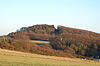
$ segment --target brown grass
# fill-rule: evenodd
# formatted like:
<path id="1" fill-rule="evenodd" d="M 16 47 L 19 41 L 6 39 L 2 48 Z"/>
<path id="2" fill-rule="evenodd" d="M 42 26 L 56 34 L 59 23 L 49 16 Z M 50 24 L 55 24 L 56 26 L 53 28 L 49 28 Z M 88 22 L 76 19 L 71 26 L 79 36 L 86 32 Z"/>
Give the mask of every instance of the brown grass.
<path id="1" fill-rule="evenodd" d="M 54 60 L 67 61 L 76 62 L 80 62 L 84 63 L 82 62 L 87 63 L 100 64 L 99 62 L 95 61 L 88 60 L 84 59 L 72 58 L 61 57 L 51 56 L 42 55 L 36 54 L 26 53 L 17 51 L 13 51 L 4 49 L 0 49 L 0 54 L 5 55 L 19 56 L 25 57 L 38 58 L 50 59 Z"/>

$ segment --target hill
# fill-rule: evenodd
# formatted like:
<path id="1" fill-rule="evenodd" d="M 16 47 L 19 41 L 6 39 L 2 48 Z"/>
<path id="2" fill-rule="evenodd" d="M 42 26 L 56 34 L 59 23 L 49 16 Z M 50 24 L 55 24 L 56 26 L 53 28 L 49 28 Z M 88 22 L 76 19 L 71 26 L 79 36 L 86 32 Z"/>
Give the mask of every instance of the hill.
<path id="1" fill-rule="evenodd" d="M 100 64 L 99 62 L 87 60 L 74 58 L 75 59 L 62 57 L 50 56 L 36 54 L 27 53 L 15 51 L 8 50 L 2 49 L 0 49 L 0 66 L 99 66 Z"/>
<path id="2" fill-rule="evenodd" d="M 0 37 L 0 48 L 2 48 L 7 49 L 20 51 L 27 52 L 35 53 L 45 55 L 59 56 L 75 58 L 75 57 L 79 58 L 90 59 L 100 59 L 100 34 L 98 33 L 93 32 L 85 30 L 78 29 L 61 26 L 58 26 L 57 29 L 52 25 L 40 24 L 42 25 L 35 25 L 28 27 L 23 27 L 19 30 L 15 32 L 10 33 L 9 35 Z M 34 42 L 34 44 L 32 41 L 45 41 L 49 42 L 48 45 L 38 45 Z"/>

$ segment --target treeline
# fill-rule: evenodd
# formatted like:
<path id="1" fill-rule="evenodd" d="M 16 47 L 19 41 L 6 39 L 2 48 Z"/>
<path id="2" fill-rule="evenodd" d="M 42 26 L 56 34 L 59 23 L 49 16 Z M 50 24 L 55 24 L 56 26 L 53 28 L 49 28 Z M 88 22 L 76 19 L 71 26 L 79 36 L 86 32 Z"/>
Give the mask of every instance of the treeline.
<path id="1" fill-rule="evenodd" d="M 13 50 L 18 51 L 27 52 L 40 54 L 45 55 L 58 56 L 60 56 L 67 57 L 65 56 L 70 57 L 75 57 L 73 56 L 68 54 L 63 52 L 64 51 L 56 50 L 55 50 L 47 46 L 42 45 L 44 46 L 41 45 L 37 45 L 30 42 L 28 41 L 30 40 L 17 39 L 13 39 L 7 36 L 3 37 L 0 37 L 0 48 L 5 49 Z"/>
<path id="2" fill-rule="evenodd" d="M 84 37 L 76 35 L 64 34 L 65 35 L 61 35 L 51 38 L 50 43 L 51 41 L 50 45 L 51 45 L 53 49 L 57 50 L 61 50 L 65 52 L 66 53 L 70 53 L 68 54 L 75 55 L 76 57 L 83 58 L 87 58 L 85 57 L 92 58 L 100 58 L 100 38 L 95 39 L 97 38 L 93 39 L 91 37 L 91 39 Z"/>
<path id="3" fill-rule="evenodd" d="M 22 27 L 19 31 L 12 33 L 11 33 L 8 35 L 6 40 L 3 40 L 4 38 L 5 37 L 1 37 L 3 38 L 2 40 L 4 41 L 2 41 L 0 45 L 1 48 L 5 48 L 8 49 L 21 51 L 35 53 L 43 54 L 48 55 L 63 56 L 72 57 L 87 58 L 85 57 L 90 58 L 100 58 L 100 34 L 89 31 L 77 29 L 61 26 L 58 26 L 57 29 L 53 26 L 55 25 L 48 25 L 45 24 L 41 25 L 36 25 L 28 27 Z M 45 46 L 36 45 L 31 43 L 31 42 L 28 41 L 32 40 L 34 39 L 42 40 L 46 40 L 50 41 L 50 45 L 49 47 Z"/>

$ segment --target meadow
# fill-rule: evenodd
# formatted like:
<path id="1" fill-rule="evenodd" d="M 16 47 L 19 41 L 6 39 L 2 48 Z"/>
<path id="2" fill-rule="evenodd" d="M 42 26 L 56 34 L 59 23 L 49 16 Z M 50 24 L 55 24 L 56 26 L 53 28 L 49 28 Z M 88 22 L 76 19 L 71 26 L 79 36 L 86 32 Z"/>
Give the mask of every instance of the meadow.
<path id="1" fill-rule="evenodd" d="M 75 59 L 61 57 L 49 56 L 35 54 L 20 52 L 16 51 L 12 51 L 3 49 L 0 49 L 0 66 L 100 66 L 100 63 L 98 62 L 87 60 L 83 60 L 75 58 Z"/>
<path id="2" fill-rule="evenodd" d="M 30 42 L 37 43 L 41 43 L 48 44 L 50 42 L 48 41 L 41 41 L 37 40 L 33 40 Z"/>

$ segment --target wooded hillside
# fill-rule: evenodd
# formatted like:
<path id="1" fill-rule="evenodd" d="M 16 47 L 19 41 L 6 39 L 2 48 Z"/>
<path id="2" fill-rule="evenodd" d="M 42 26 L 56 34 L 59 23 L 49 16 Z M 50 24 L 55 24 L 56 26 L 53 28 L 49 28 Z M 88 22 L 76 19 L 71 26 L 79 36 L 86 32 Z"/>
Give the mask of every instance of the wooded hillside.
<path id="1" fill-rule="evenodd" d="M 0 37 L 0 48 L 10 49 L 13 50 L 17 50 L 27 52 L 42 54 L 48 55 L 63 56 L 72 57 L 87 58 L 91 59 L 94 58 L 100 58 L 100 34 L 98 33 L 93 32 L 85 30 L 78 29 L 61 26 L 58 26 L 57 29 L 53 26 L 55 25 L 50 25 L 42 24 L 44 25 L 40 24 L 42 25 L 35 25 L 28 27 L 22 27 L 19 31 L 11 33 L 7 36 Z M 50 42 L 49 46 L 44 46 L 33 44 L 29 41 L 31 40 L 35 40 L 33 39 L 38 40 L 43 40 L 50 41 Z"/>

